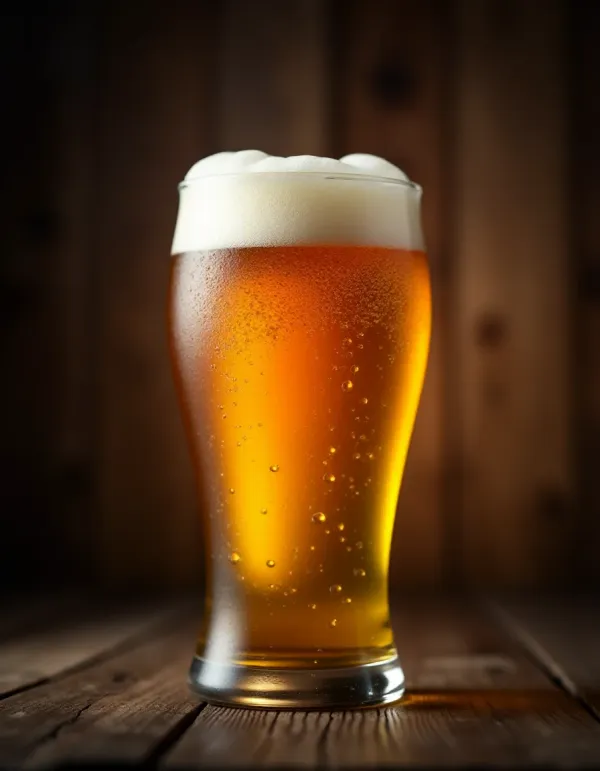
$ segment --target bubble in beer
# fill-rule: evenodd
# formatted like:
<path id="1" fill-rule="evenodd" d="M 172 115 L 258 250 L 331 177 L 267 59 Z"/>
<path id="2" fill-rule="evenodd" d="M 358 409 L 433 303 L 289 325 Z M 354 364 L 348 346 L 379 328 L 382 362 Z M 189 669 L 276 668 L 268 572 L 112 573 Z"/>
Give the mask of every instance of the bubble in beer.
<path id="1" fill-rule="evenodd" d="M 326 521 L 326 515 L 322 512 L 318 512 L 314 514 L 313 514 L 311 520 L 312 518 L 312 522 L 316 524 L 323 523 Z"/>
<path id="2" fill-rule="evenodd" d="M 268 510 L 266 508 L 262 508 L 264 509 L 261 509 L 261 514 L 266 515 Z"/>
<path id="3" fill-rule="evenodd" d="M 366 575 L 366 571 L 362 568 L 356 568 L 353 570 L 353 574 L 358 577 L 365 577 Z"/>
<path id="4" fill-rule="evenodd" d="M 330 592 L 333 593 L 338 593 L 342 591 L 342 586 L 338 584 L 334 584 L 330 586 Z"/>
<path id="5" fill-rule="evenodd" d="M 355 454 L 354 452 L 353 456 L 352 456 L 354 460 L 359 460 L 361 458 L 361 454 L 357 452 Z"/>
<path id="6" fill-rule="evenodd" d="M 311 603 L 307 606 L 312 610 L 316 610 L 317 606 L 315 603 Z"/>
<path id="7" fill-rule="evenodd" d="M 335 482 L 336 478 L 334 474 L 330 473 L 323 475 L 323 480 L 326 482 L 331 483 Z"/>
<path id="8" fill-rule="evenodd" d="M 340 543 L 344 543 L 346 541 L 346 537 L 342 536 L 339 539 Z"/>
<path id="9" fill-rule="evenodd" d="M 339 523 L 337 526 L 337 528 L 339 531 L 343 531 L 345 528 L 345 524 L 343 523 Z"/>
<path id="10" fill-rule="evenodd" d="M 359 366 L 357 365 L 353 365 L 351 368 L 352 373 L 355 374 L 359 372 Z"/>
<path id="11" fill-rule="evenodd" d="M 373 460 L 375 456 L 374 457 L 374 453 L 370 452 L 365 456 L 370 460 Z"/>
<path id="12" fill-rule="evenodd" d="M 368 404 L 368 398 L 366 397 L 362 397 L 360 401 L 364 405 Z"/>
<path id="13" fill-rule="evenodd" d="M 357 541 L 355 545 L 356 548 L 360 550 L 361 549 L 363 548 L 363 542 L 361 541 Z"/>
<path id="14" fill-rule="evenodd" d="M 280 467 L 279 466 L 278 464 L 274 464 L 269 467 L 271 472 L 278 472 Z"/>
<path id="15" fill-rule="evenodd" d="M 230 494 L 234 494 L 235 493 L 235 489 L 233 488 L 229 488 L 229 492 Z"/>
<path id="16" fill-rule="evenodd" d="M 342 340 L 342 345 L 345 347 L 352 345 L 353 341 L 350 337 L 347 337 Z"/>
<path id="17" fill-rule="evenodd" d="M 241 559 L 239 553 L 234 551 L 229 555 L 229 559 L 230 563 L 235 564 L 239 563 Z"/>
<path id="18" fill-rule="evenodd" d="M 313 551 L 315 550 L 315 546 L 314 545 L 310 545 L 309 549 L 311 550 L 309 551 Z"/>
<path id="19" fill-rule="evenodd" d="M 269 584 L 269 589 L 273 591 L 275 591 L 280 589 L 280 586 L 277 584 Z"/>
<path id="20" fill-rule="evenodd" d="M 331 620 L 330 625 L 332 627 L 336 627 L 337 625 L 337 618 L 336 620 L 335 618 Z"/>
<path id="21" fill-rule="evenodd" d="M 337 451 L 336 447 L 330 445 L 329 452 L 331 455 L 335 455 L 335 454 Z"/>
<path id="22" fill-rule="evenodd" d="M 342 390 L 345 392 L 349 392 L 354 388 L 353 383 L 351 380 L 347 380 L 342 383 Z"/>
<path id="23" fill-rule="evenodd" d="M 270 568 L 273 568 L 275 565 L 275 561 L 271 559 L 270 559 L 266 561 L 266 566 Z"/>
<path id="24" fill-rule="evenodd" d="M 364 435 L 360 435 L 359 438 L 360 441 L 365 442 L 367 441 L 367 439 L 366 435 L 362 434 Z"/>
<path id="25" fill-rule="evenodd" d="M 341 601 L 345 604 L 350 604 L 352 601 L 353 600 L 349 597 L 346 597 Z"/>

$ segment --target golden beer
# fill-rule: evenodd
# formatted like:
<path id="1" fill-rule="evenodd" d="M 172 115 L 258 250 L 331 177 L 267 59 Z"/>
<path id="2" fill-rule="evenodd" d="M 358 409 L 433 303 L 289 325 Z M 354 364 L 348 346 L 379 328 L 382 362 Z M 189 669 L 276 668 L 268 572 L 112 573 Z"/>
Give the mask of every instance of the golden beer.
<path id="1" fill-rule="evenodd" d="M 407 246 L 345 243 L 341 227 L 339 243 L 287 243 L 187 250 L 172 256 L 169 326 L 174 369 L 198 479 L 208 509 L 203 512 L 207 561 L 207 609 L 192 671 L 192 684 L 203 697 L 216 703 L 267 707 L 356 706 L 399 698 L 403 687 L 388 611 L 388 559 L 400 483 L 424 376 L 430 333 L 430 293 L 427 260 L 417 238 L 405 237 Z M 401 183 L 360 179 L 343 182 L 364 187 Z M 419 197 L 410 187 L 404 194 Z"/>

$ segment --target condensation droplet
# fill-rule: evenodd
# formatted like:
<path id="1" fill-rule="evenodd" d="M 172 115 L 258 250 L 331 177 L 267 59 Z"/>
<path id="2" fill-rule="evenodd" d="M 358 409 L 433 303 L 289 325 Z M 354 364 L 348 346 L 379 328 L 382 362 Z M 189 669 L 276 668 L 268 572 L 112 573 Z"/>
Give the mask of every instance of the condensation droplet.
<path id="1" fill-rule="evenodd" d="M 237 441 L 236 444 L 236 446 L 240 447 L 242 446 L 242 442 L 241 441 Z"/>
<path id="2" fill-rule="evenodd" d="M 329 587 L 330 592 L 333 593 L 338 593 L 342 591 L 342 586 L 338 584 L 334 584 Z"/>
<path id="3" fill-rule="evenodd" d="M 336 620 L 335 618 L 331 620 L 330 625 L 332 627 L 336 627 L 337 625 L 337 618 Z"/>
<path id="4" fill-rule="evenodd" d="M 271 559 L 270 559 L 266 561 L 266 563 L 267 567 L 272 568 L 275 566 L 275 561 Z"/>
<path id="5" fill-rule="evenodd" d="M 261 514 L 266 515 L 268 510 L 266 508 L 262 508 L 264 509 L 261 509 Z"/>
<path id="6" fill-rule="evenodd" d="M 240 554 L 234 551 L 229 555 L 229 559 L 230 563 L 235 564 L 239 563 L 241 559 Z"/>
<path id="7" fill-rule="evenodd" d="M 348 392 L 352 390 L 353 388 L 353 383 L 351 380 L 347 380 L 342 383 L 342 389 L 344 392 Z"/>
<path id="8" fill-rule="evenodd" d="M 278 464 L 274 464 L 269 467 L 271 472 L 278 472 L 280 467 L 279 466 Z"/>
<path id="9" fill-rule="evenodd" d="M 229 492 L 230 494 L 234 494 L 235 493 L 235 489 L 233 488 L 229 488 Z"/>
<path id="10" fill-rule="evenodd" d="M 323 523 L 326 521 L 326 515 L 322 512 L 318 512 L 314 514 L 313 514 L 311 519 L 314 524 Z"/>
<path id="11" fill-rule="evenodd" d="M 366 571 L 362 568 L 356 568 L 353 570 L 353 574 L 358 577 L 365 577 L 366 575 Z"/>
<path id="12" fill-rule="evenodd" d="M 328 473 L 323 476 L 323 480 L 326 482 L 331 483 L 335 482 L 336 477 L 335 476 L 335 475 L 331 473 Z"/>

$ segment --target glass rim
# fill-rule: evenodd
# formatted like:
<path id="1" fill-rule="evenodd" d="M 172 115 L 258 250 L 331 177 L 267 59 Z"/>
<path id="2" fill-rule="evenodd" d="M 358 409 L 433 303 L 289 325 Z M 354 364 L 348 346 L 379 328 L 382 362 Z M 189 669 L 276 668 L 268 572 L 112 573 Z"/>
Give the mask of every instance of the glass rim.
<path id="1" fill-rule="evenodd" d="M 348 172 L 300 171 L 245 171 L 209 174 L 182 181 L 177 186 L 178 192 L 191 187 L 203 181 L 220 178 L 266 176 L 276 177 L 280 176 L 305 177 L 321 178 L 325 180 L 359 181 L 403 187 L 417 193 L 422 193 L 422 187 L 417 183 L 408 179 L 402 179 Z"/>

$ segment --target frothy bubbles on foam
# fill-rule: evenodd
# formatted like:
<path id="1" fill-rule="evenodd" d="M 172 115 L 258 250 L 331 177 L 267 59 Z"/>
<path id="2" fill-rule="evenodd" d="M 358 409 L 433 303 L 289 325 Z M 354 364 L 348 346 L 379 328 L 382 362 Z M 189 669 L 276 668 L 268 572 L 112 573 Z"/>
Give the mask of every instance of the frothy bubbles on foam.
<path id="1" fill-rule="evenodd" d="M 180 205 L 172 250 L 173 254 L 198 250 L 252 246 L 307 244 L 366 245 L 423 249 L 420 219 L 420 189 L 406 185 L 369 183 L 368 178 L 376 177 L 397 181 L 408 181 L 406 174 L 388 161 L 373 155 L 357 153 L 336 159 L 306 155 L 286 157 L 271 156 L 257 149 L 235 152 L 221 152 L 199 160 L 187 173 L 181 190 Z M 332 178 L 326 174 L 341 175 Z"/>

